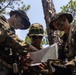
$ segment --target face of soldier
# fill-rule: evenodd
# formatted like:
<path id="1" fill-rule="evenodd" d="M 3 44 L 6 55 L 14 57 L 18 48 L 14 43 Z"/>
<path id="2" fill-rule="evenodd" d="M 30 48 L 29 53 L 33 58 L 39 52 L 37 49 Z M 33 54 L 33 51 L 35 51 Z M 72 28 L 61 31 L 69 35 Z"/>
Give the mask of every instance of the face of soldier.
<path id="1" fill-rule="evenodd" d="M 32 43 L 36 45 L 40 45 L 42 41 L 43 36 L 31 36 L 31 43 Z"/>
<path id="2" fill-rule="evenodd" d="M 69 23 L 66 17 L 62 16 L 64 17 L 60 17 L 53 21 L 52 24 L 56 29 L 62 31 L 66 31 L 64 30 L 68 28 Z"/>
<path id="3" fill-rule="evenodd" d="M 24 28 L 24 26 L 22 22 L 23 18 L 21 16 L 17 15 L 16 17 L 15 15 L 14 24 L 13 25 L 15 29 L 19 29 Z"/>

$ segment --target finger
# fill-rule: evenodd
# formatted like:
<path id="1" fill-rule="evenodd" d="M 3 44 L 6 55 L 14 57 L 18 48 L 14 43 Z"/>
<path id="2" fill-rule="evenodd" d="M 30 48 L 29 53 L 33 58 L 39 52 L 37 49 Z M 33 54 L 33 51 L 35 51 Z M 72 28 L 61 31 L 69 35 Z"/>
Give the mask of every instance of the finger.
<path id="1" fill-rule="evenodd" d="M 47 66 L 47 63 L 41 63 L 46 66 Z"/>
<path id="2" fill-rule="evenodd" d="M 49 67 L 48 66 L 47 63 L 42 63 L 42 65 L 45 69 Z"/>
<path id="3" fill-rule="evenodd" d="M 41 63 L 40 65 L 41 67 L 45 67 L 46 66 Z"/>
<path id="4" fill-rule="evenodd" d="M 39 65 L 39 67 L 41 70 L 45 70 L 43 67 Z"/>

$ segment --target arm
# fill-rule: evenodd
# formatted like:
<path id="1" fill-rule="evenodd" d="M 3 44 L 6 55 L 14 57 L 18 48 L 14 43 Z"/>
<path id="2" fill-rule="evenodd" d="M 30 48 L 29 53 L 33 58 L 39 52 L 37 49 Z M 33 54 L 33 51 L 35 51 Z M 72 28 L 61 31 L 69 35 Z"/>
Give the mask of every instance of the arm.
<path id="1" fill-rule="evenodd" d="M 32 51 L 39 50 L 37 49 L 31 45 L 30 45 L 26 43 L 22 40 L 18 38 L 18 36 L 10 31 L 8 33 L 7 31 L 6 44 L 6 45 L 12 48 L 14 48 L 19 52 L 23 52 L 24 49 L 26 53 L 27 51 L 28 50 Z"/>

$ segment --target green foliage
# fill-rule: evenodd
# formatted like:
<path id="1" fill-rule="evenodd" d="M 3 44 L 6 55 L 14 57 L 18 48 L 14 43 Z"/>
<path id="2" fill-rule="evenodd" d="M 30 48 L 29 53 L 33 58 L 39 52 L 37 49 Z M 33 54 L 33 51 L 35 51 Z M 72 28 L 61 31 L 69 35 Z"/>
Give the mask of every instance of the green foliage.
<path id="1" fill-rule="evenodd" d="M 71 12 L 71 13 L 76 10 L 76 1 L 72 0 L 70 0 L 67 5 L 66 5 L 62 7 L 61 8 L 63 12 Z"/>
<path id="2" fill-rule="evenodd" d="M 49 44 L 48 37 L 46 30 L 46 28 L 44 31 L 45 35 L 42 40 L 42 45 L 44 45 L 45 43 L 45 45 Z"/>
<path id="3" fill-rule="evenodd" d="M 62 12 L 68 12 L 72 14 L 74 18 L 73 23 L 74 24 L 76 24 L 76 0 L 70 0 L 67 5 L 66 5 L 62 7 L 61 6 Z"/>
<path id="4" fill-rule="evenodd" d="M 45 45 L 49 44 L 47 35 L 46 38 L 45 36 L 42 40 L 42 45 L 44 45 L 45 43 Z"/>
<path id="5" fill-rule="evenodd" d="M 26 35 L 25 42 L 30 43 L 31 43 L 31 39 L 27 36 Z"/>
<path id="6" fill-rule="evenodd" d="M 26 6 L 23 1 L 19 0 L 0 0 L 0 13 L 7 14 L 9 13 L 7 12 L 9 9 L 12 10 L 10 9 L 15 10 L 17 9 L 20 10 L 20 9 L 26 11 L 30 9 L 30 5 L 28 5 Z"/>

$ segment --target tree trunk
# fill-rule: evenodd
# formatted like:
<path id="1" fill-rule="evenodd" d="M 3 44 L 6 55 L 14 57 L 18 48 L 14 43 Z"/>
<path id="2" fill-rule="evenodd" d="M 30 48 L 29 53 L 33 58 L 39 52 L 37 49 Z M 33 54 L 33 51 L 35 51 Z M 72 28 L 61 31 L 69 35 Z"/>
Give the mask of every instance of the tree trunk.
<path id="1" fill-rule="evenodd" d="M 53 30 L 50 30 L 49 28 L 49 24 L 51 20 L 51 16 L 55 14 L 56 13 L 53 2 L 52 0 L 42 0 L 42 4 L 44 13 L 44 17 L 46 24 L 47 36 L 48 34 L 48 40 L 50 45 L 54 43 L 53 39 L 51 38 L 53 38 L 52 33 L 53 35 Z"/>

